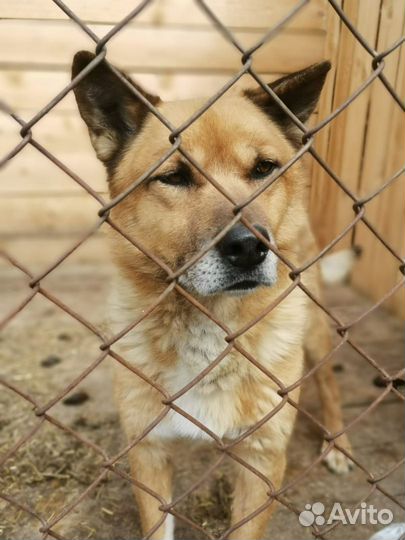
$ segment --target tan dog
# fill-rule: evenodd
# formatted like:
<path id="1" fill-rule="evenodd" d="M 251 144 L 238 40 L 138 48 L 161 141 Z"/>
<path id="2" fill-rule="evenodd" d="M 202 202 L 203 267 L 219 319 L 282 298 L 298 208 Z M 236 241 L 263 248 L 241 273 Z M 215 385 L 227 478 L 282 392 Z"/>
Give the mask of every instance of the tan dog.
<path id="1" fill-rule="evenodd" d="M 180 277 L 178 283 L 233 332 L 249 324 L 291 285 L 288 268 L 268 248 L 268 240 L 297 268 L 317 253 L 307 211 L 309 180 L 304 166 L 300 160 L 242 211 L 244 216 L 260 234 L 260 238 L 238 221 L 218 243 Z M 300 138 L 298 129 L 262 89 L 224 95 L 182 134 L 182 147 L 239 203 L 244 201 L 296 153 Z M 174 271 L 205 247 L 233 218 L 232 204 L 177 152 L 112 210 L 112 219 L 118 226 Z M 111 198 L 124 191 L 170 149 L 169 131 L 104 63 L 100 64 L 74 89 L 80 112 L 87 125 L 96 154 L 106 165 Z M 228 347 L 224 331 L 174 290 L 143 320 L 115 346 L 122 357 L 173 396 L 215 360 Z M 226 442 L 234 440 L 278 406 L 282 400 L 277 383 L 233 348 L 210 373 L 175 401 L 176 405 Z M 304 348 L 312 365 L 325 357 L 332 347 L 325 315 L 296 287 L 281 303 L 239 337 L 236 343 L 286 386 L 294 384 L 303 374 Z M 147 311 L 167 287 L 166 272 L 120 235 L 114 233 L 112 245 L 118 269 L 114 302 L 114 331 L 120 331 Z M 171 452 L 173 438 L 211 438 L 208 434 L 177 412 L 171 410 L 129 453 L 132 477 L 169 503 L 172 499 Z M 286 449 L 294 424 L 295 408 L 287 403 L 272 417 L 231 450 L 270 480 L 275 490 L 280 488 L 286 464 Z M 140 436 L 165 409 L 160 392 L 124 367 L 117 365 L 116 389 L 122 422 L 130 442 Z M 303 123 L 314 110 L 330 65 L 326 61 L 271 83 L 271 87 Z M 235 525 L 268 501 L 269 484 L 237 463 L 231 523 Z M 141 489 L 135 488 L 144 534 L 155 528 L 152 538 L 173 539 L 173 517 L 160 511 L 161 503 Z M 343 428 L 338 391 L 329 362 L 316 372 L 324 413 L 324 425 L 333 434 Z M 204 104 L 203 100 L 168 103 L 142 92 L 174 126 L 179 126 Z M 274 503 L 248 522 L 232 531 L 231 538 L 255 539 L 262 537 Z M 326 457 L 329 468 L 345 473 L 350 464 L 342 453 L 332 450 Z M 302 275 L 304 284 L 319 298 L 320 293 L 318 272 L 312 267 Z M 74 58 L 73 76 L 77 75 L 95 56 L 81 51 Z M 288 394 L 297 403 L 300 394 L 298 387 Z M 346 436 L 340 437 L 339 443 L 348 449 Z"/>

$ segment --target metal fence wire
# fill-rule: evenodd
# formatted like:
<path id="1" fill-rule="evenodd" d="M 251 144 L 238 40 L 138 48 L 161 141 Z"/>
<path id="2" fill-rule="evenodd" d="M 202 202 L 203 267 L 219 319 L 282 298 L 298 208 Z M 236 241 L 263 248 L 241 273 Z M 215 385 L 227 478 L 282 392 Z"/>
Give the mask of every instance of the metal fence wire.
<path id="1" fill-rule="evenodd" d="M 0 324 L 5 328 L 38 294 L 43 296 L 93 333 L 100 341 L 100 354 L 82 373 L 46 403 L 41 403 L 9 381 L 1 378 L 0 384 L 30 404 L 36 417 L 35 425 L 0 458 L 0 468 L 35 436 L 41 426 L 47 423 L 73 437 L 96 452 L 103 460 L 98 476 L 78 497 L 61 507 L 48 520 L 37 513 L 29 503 L 21 502 L 7 493 L 0 493 L 0 497 L 15 507 L 37 519 L 42 537 L 64 538 L 53 528 L 90 494 L 91 494 L 109 473 L 118 475 L 158 500 L 163 518 L 145 536 L 150 537 L 170 514 L 209 537 L 213 536 L 177 509 L 177 504 L 206 480 L 227 456 L 263 479 L 268 484 L 268 499 L 265 504 L 223 533 L 222 539 L 264 510 L 276 500 L 297 515 L 301 512 L 285 499 L 285 494 L 304 479 L 327 453 L 336 448 L 352 460 L 355 466 L 362 470 L 370 487 L 365 501 L 377 490 L 401 508 L 405 508 L 402 502 L 381 485 L 384 479 L 398 471 L 404 460 L 377 476 L 340 445 L 336 438 L 354 426 L 390 393 L 403 402 L 404 398 L 393 382 L 404 374 L 404 369 L 391 375 L 352 339 L 351 328 L 404 286 L 405 277 L 369 309 L 349 324 L 345 324 L 302 284 L 301 274 L 321 259 L 348 233 L 352 234 L 360 220 L 397 260 L 400 271 L 404 275 L 404 260 L 365 216 L 366 206 L 392 184 L 404 172 L 404 168 L 373 192 L 362 198 L 358 198 L 324 160 L 313 145 L 317 133 L 331 122 L 378 78 L 404 113 L 405 104 L 384 75 L 385 59 L 405 42 L 405 36 L 383 51 L 376 51 L 360 34 L 335 0 L 327 0 L 340 20 L 367 52 L 370 60 L 371 74 L 352 95 L 326 118 L 310 129 L 306 128 L 253 69 L 252 62 L 255 53 L 278 33 L 300 11 L 305 9 L 310 0 L 300 0 L 287 16 L 273 27 L 251 48 L 245 49 L 228 27 L 223 24 L 203 0 L 195 0 L 195 4 L 201 9 L 212 24 L 240 54 L 241 69 L 214 95 L 180 127 L 175 127 L 114 67 L 110 66 L 116 75 L 169 130 L 170 150 L 124 192 L 112 200 L 107 202 L 82 178 L 77 175 L 34 138 L 32 128 L 46 115 L 94 69 L 106 58 L 109 41 L 129 23 L 135 19 L 153 0 L 144 0 L 101 39 L 61 0 L 52 0 L 95 44 L 95 57 L 76 77 L 29 121 L 25 121 L 5 104 L 1 103 L 2 111 L 20 125 L 21 140 L 0 162 L 2 166 L 15 159 L 28 144 L 42 154 L 96 200 L 100 206 L 98 223 L 78 242 L 64 253 L 40 275 L 36 275 L 5 251 L 1 255 L 14 267 L 23 272 L 29 279 L 30 289 L 25 298 Z M 110 211 L 151 175 L 174 151 L 178 152 L 212 184 L 233 206 L 234 218 L 231 225 L 239 221 L 254 234 L 287 265 L 290 271 L 291 285 L 274 303 L 242 329 L 234 333 L 179 284 L 179 276 L 220 240 L 230 225 L 196 256 L 186 262 L 180 270 L 174 272 L 135 238 L 130 237 L 111 218 Z M 272 98 L 302 132 L 302 145 L 293 158 L 243 203 L 237 204 L 216 180 L 208 174 L 182 146 L 182 133 L 236 83 L 245 74 L 249 74 Z M 106 337 L 103 332 L 43 287 L 42 281 L 105 223 L 123 236 L 167 274 L 167 287 L 156 303 L 131 324 L 112 337 Z M 245 217 L 243 211 L 263 190 L 268 189 L 290 167 L 306 154 L 311 155 L 352 202 L 354 217 L 349 225 L 315 257 L 300 268 L 296 267 L 262 236 Z M 208 368 L 175 395 L 170 394 L 123 358 L 115 349 L 117 342 L 150 314 L 163 299 L 174 290 L 225 332 L 225 351 L 210 364 Z M 142 434 L 132 441 L 116 455 L 111 456 L 102 448 L 52 416 L 49 411 L 80 383 L 108 357 L 121 364 L 144 380 L 161 394 L 164 410 Z M 238 338 L 285 299 L 296 288 L 302 289 L 316 305 L 327 314 L 339 337 L 338 344 L 319 364 L 290 387 L 286 387 L 240 345 Z M 282 404 L 235 441 L 225 442 L 177 405 L 174 400 L 186 392 L 220 363 L 226 354 L 233 348 L 278 384 Z M 169 502 L 116 467 L 118 462 L 158 424 L 171 409 L 185 417 L 208 435 L 221 454 L 221 459 L 184 493 Z M 385 384 L 377 398 L 339 433 L 330 433 L 321 422 L 291 398 L 290 392 L 324 365 L 343 344 L 347 344 L 372 366 Z M 247 437 L 287 403 L 297 409 L 320 429 L 327 444 L 321 455 L 291 482 L 278 490 L 257 470 L 233 452 L 234 445 Z M 336 524 L 320 527 L 315 522 L 312 526 L 314 537 L 325 539 Z"/>

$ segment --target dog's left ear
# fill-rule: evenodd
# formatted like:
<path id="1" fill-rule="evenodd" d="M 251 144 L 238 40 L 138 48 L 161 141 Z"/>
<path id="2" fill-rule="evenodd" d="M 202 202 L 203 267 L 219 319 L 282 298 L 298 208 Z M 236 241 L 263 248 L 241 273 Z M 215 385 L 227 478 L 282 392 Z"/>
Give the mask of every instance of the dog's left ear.
<path id="1" fill-rule="evenodd" d="M 312 65 L 305 69 L 288 75 L 272 82 L 269 86 L 283 102 L 297 117 L 300 121 L 304 123 L 309 119 L 315 108 L 319 98 L 327 74 L 331 67 L 330 61 L 325 61 L 320 63 Z M 295 143 L 299 143 L 302 134 L 289 117 L 265 90 L 260 88 L 252 90 L 246 90 L 245 95 L 250 99 L 275 121 L 283 130 L 290 139 Z"/>
<path id="2" fill-rule="evenodd" d="M 88 128 L 91 141 L 99 159 L 108 167 L 125 147 L 126 142 L 138 133 L 148 113 L 148 108 L 115 74 L 107 63 L 103 60 L 73 89 L 80 113 Z M 92 53 L 85 51 L 80 51 L 75 55 L 72 66 L 72 78 L 76 77 L 96 56 Z M 161 100 L 157 97 L 147 93 L 137 85 L 124 73 L 120 72 L 151 104 L 155 105 Z"/>

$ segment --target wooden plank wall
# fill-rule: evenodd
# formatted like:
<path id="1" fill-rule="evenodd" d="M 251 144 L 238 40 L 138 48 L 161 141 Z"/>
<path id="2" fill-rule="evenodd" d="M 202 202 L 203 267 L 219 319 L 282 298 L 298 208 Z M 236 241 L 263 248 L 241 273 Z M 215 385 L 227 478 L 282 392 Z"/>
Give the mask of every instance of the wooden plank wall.
<path id="1" fill-rule="evenodd" d="M 331 167 L 357 197 L 365 197 L 370 194 L 404 166 L 405 128 L 405 115 L 378 79 L 324 130 L 320 133 L 316 144 L 319 151 Z M 320 118 L 324 117 L 347 99 L 371 73 L 372 69 L 369 55 L 332 11 L 328 11 L 328 28 L 327 51 L 329 56 L 334 59 L 334 69 L 320 107 Z M 405 33 L 405 5 L 403 0 L 345 0 L 342 4 L 345 12 L 371 46 L 379 51 L 384 51 Z M 356 229 L 356 243 L 362 248 L 362 255 L 356 263 L 352 277 L 352 284 L 378 302 L 401 278 L 398 262 L 381 243 L 362 223 Z M 314 178 L 312 194 L 312 214 L 321 244 L 325 245 L 339 234 L 354 218 L 352 202 L 318 165 L 314 165 Z M 405 257 L 405 178 L 402 174 L 395 183 L 366 206 L 366 217 L 389 244 L 401 255 Z M 404 46 L 386 58 L 384 73 L 404 101 L 405 99 L 404 62 L 405 51 Z M 383 304 L 403 318 L 405 313 L 403 288 Z M 350 245 L 350 233 L 339 244 L 336 249 Z"/>
<path id="2" fill-rule="evenodd" d="M 208 96 L 220 88 L 240 67 L 240 55 L 226 42 L 192 0 L 156 0 L 132 23 L 108 44 L 109 59 L 128 71 L 139 82 L 165 99 L 183 99 L 199 96 Z M 97 205 L 80 187 L 33 148 L 27 146 L 16 159 L 0 172 L 0 238 L 9 250 L 29 265 L 46 266 L 75 241 L 96 222 Z M 94 50 L 94 44 L 51 0 L 0 0 L 0 96 L 25 119 L 29 119 L 68 83 L 72 55 L 80 49 Z M 34 137 L 101 194 L 105 192 L 104 170 L 95 157 L 89 142 L 87 131 L 78 114 L 73 95 L 68 95 L 56 108 L 33 128 Z M 325 15 L 324 0 L 312 0 L 277 38 L 264 47 L 255 58 L 255 68 L 269 79 L 320 60 L 323 55 Z M 210 0 L 209 4 L 221 20 L 230 27 L 244 45 L 250 46 L 296 5 L 296 0 L 271 1 L 263 0 Z M 99 0 L 95 1 L 67 0 L 69 7 L 87 23 L 97 35 L 102 36 L 134 8 L 139 0 Z M 18 126 L 4 115 L 0 115 L 0 152 L 1 156 L 19 141 Z M 96 236 L 67 261 L 91 261 L 100 256 L 100 243 Z"/>
<path id="3" fill-rule="evenodd" d="M 240 66 L 240 56 L 218 33 L 192 0 L 157 0 L 107 46 L 109 59 L 125 69 L 139 82 L 165 99 L 186 99 L 190 97 L 209 95 L 219 89 Z M 0 173 L 0 242 L 29 265 L 44 267 L 51 262 L 95 223 L 98 206 L 69 178 L 33 148 L 28 147 Z M 0 96 L 25 119 L 29 119 L 68 83 L 70 62 L 75 51 L 82 48 L 94 49 L 94 45 L 72 21 L 50 0 L 0 0 Z M 344 112 L 317 135 L 316 144 L 320 153 L 356 194 L 363 196 L 372 191 L 400 167 L 404 136 L 403 114 L 377 80 Z M 370 58 L 324 0 L 312 0 L 281 33 L 255 56 L 255 68 L 269 80 L 327 57 L 332 60 L 334 67 L 323 93 L 319 117 L 323 118 L 344 101 L 371 73 Z M 36 138 L 99 192 L 105 194 L 104 171 L 94 156 L 85 128 L 80 119 L 72 95 L 68 96 L 32 129 Z M 221 20 L 231 28 L 244 45 L 249 46 L 296 5 L 296 0 L 210 0 L 209 4 Z M 341 0 L 344 10 L 370 44 L 381 51 L 404 33 L 404 0 Z M 314 224 L 323 246 L 333 238 L 353 219 L 352 204 L 319 166 L 313 163 L 314 179 L 311 201 Z M 362 225 L 355 233 L 364 253 L 354 269 L 353 284 L 377 300 L 394 285 L 399 276 L 396 262 Z M 403 178 L 367 207 L 367 215 L 395 249 L 403 249 L 404 184 Z M 134 7 L 136 0 L 100 0 L 94 1 L 68 0 L 67 4 L 101 37 Z M 386 59 L 386 74 L 399 93 L 404 93 L 404 49 Z M 19 142 L 18 126 L 4 115 L 0 115 L 0 155 Z M 93 261 L 104 256 L 100 238 L 96 236 L 68 260 L 74 262 Z M 387 302 L 388 307 L 403 313 L 404 300 L 398 294 Z M 350 244 L 349 235 L 335 249 Z"/>

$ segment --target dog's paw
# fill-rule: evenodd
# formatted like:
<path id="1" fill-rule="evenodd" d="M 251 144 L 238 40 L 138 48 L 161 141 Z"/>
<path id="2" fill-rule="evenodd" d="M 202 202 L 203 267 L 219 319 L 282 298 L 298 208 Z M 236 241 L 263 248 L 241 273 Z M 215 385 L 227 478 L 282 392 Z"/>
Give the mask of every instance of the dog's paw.
<path id="1" fill-rule="evenodd" d="M 334 473 L 339 475 L 343 475 L 348 473 L 352 469 L 354 465 L 352 461 L 342 452 L 336 448 L 333 448 L 324 456 L 323 461 L 329 470 Z M 344 442 L 339 440 L 339 444 L 346 450 L 351 451 L 350 444 L 347 439 Z M 324 451 L 328 443 L 325 441 L 321 450 Z"/>

